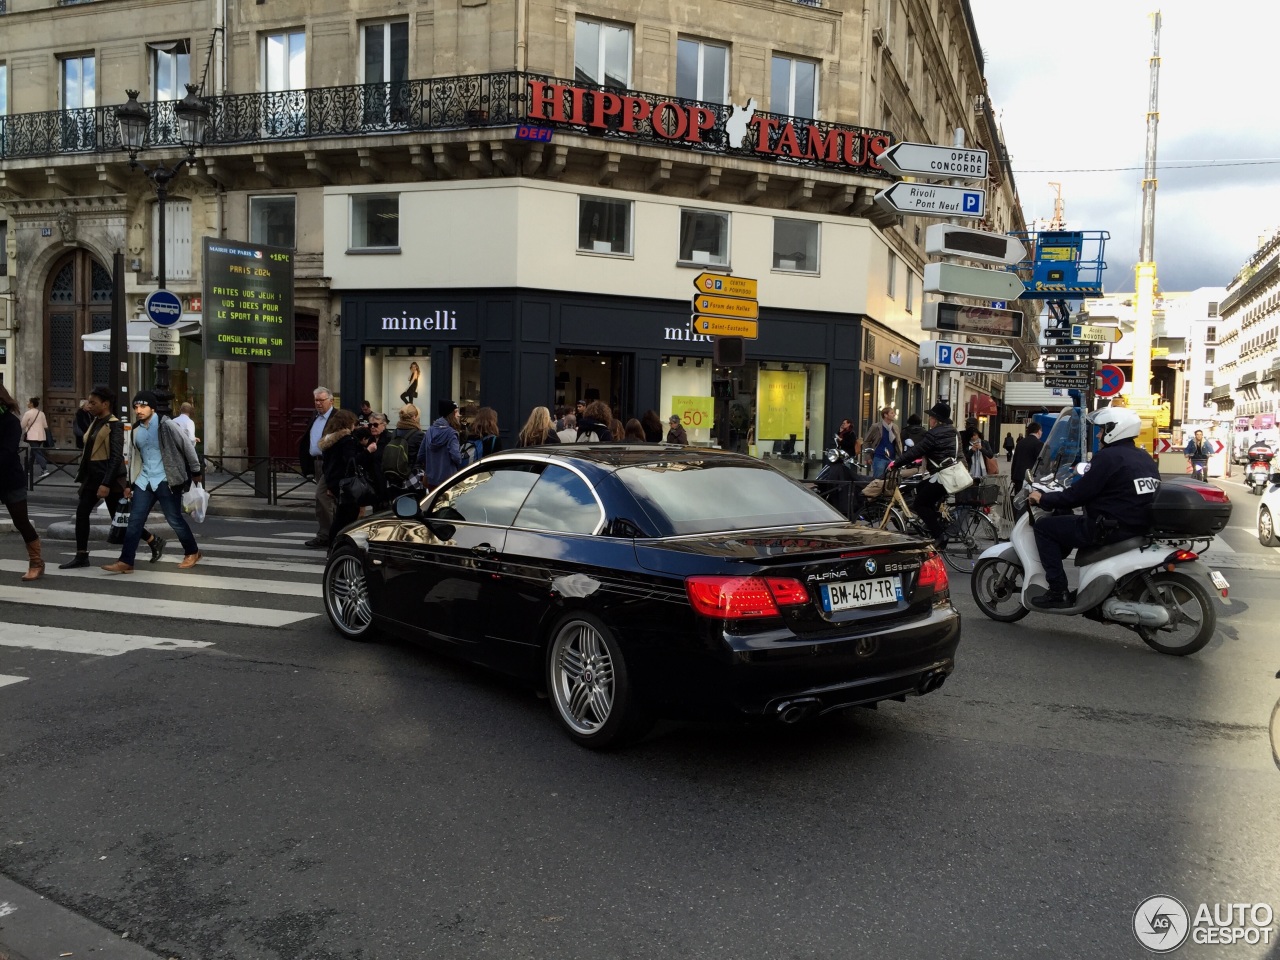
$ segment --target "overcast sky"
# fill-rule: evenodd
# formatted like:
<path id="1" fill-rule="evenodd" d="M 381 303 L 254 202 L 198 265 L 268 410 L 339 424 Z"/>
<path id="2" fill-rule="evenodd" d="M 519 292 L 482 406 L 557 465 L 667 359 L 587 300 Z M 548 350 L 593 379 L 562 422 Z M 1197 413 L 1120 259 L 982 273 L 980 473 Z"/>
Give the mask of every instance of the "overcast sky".
<path id="1" fill-rule="evenodd" d="M 1161 10 L 1155 257 L 1160 288 L 1171 292 L 1226 285 L 1256 248 L 1258 238 L 1280 229 L 1280 128 L 1276 84 L 1280 54 L 1280 5 L 1271 0 L 1163 0 L 1075 0 L 1070 4 L 1001 0 L 971 0 L 992 101 L 1002 126 L 1027 222 L 1052 216 L 1055 192 L 1048 181 L 1061 181 L 1068 228 L 1108 231 L 1106 292 L 1133 291 L 1133 267 L 1139 258 L 1152 11 Z M 1271 161 L 1228 166 L 1225 161 Z M 1086 172 L 1098 168 L 1127 168 L 1108 172 Z"/>

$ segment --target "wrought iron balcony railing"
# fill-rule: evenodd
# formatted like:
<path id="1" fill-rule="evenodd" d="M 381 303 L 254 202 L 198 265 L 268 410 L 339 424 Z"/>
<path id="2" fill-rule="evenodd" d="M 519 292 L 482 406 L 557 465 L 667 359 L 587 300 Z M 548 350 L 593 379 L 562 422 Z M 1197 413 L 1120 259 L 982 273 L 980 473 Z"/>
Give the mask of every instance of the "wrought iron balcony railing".
<path id="1" fill-rule="evenodd" d="M 529 122 L 530 80 L 561 87 L 566 116 L 584 115 L 591 109 L 575 103 L 570 88 L 585 90 L 588 105 L 598 89 L 578 82 L 514 71 L 508 72 L 300 90 L 229 95 L 206 98 L 211 110 L 204 146 L 216 155 L 227 146 L 499 127 Z M 0 160 L 108 154 L 122 150 L 114 105 L 0 116 Z M 768 149 L 751 154 L 753 159 L 848 169 L 849 161 L 837 159 L 831 144 L 847 145 L 840 137 L 883 137 L 889 142 L 887 132 L 844 127 L 826 122 L 755 111 L 753 117 L 766 122 Z M 636 93 L 635 97 L 688 110 L 706 111 L 716 122 L 696 140 L 676 138 L 669 128 L 655 134 L 653 116 L 633 117 L 624 125 L 619 116 L 608 116 L 604 127 L 572 123 L 553 124 L 559 129 L 596 137 L 647 141 L 664 146 L 716 153 L 725 152 L 732 106 Z M 182 147 L 173 100 L 148 104 L 152 117 L 148 145 L 153 148 Z M 808 155 L 810 128 L 825 142 Z M 668 127 L 677 110 L 654 111 Z M 785 134 L 794 145 L 772 154 Z M 888 176 L 870 168 L 860 171 L 872 175 Z"/>

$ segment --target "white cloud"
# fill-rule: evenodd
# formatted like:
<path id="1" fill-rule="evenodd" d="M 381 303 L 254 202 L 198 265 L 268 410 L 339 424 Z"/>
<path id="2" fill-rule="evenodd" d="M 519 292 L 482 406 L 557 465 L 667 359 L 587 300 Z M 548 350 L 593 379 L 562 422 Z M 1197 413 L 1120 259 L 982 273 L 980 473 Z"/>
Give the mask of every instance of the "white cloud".
<path id="1" fill-rule="evenodd" d="M 1125 0 L 1079 0 L 1069 5 L 1007 0 L 971 0 L 992 100 L 1001 121 L 1027 221 L 1052 216 L 1054 192 L 1048 181 L 1060 181 L 1070 228 L 1109 231 L 1107 292 L 1133 290 L 1133 266 L 1139 257 L 1152 9 L 1162 9 L 1155 250 L 1160 287 L 1171 291 L 1226 284 L 1256 248 L 1258 236 L 1280 229 L 1280 127 L 1274 124 L 1275 37 L 1280 26 L 1280 7 L 1266 0 L 1219 0 L 1211 5 L 1185 0 L 1146 4 Z M 1273 164 L 1177 170 L 1176 165 L 1207 161 L 1271 159 Z M 1090 172 L 1120 166 L 1122 171 Z"/>

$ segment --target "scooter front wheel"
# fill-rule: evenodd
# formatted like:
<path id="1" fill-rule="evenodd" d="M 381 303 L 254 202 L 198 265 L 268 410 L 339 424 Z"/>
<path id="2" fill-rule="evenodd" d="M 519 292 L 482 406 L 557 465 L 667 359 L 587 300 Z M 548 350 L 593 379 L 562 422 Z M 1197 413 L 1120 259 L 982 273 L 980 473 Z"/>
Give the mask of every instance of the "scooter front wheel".
<path id="1" fill-rule="evenodd" d="M 980 610 L 988 617 L 999 622 L 1014 623 L 1026 616 L 1029 611 L 1021 605 L 1020 599 L 1023 586 L 1023 571 L 1020 566 L 1006 559 L 995 557 L 978 560 L 971 573 L 971 588 L 973 597 Z"/>
<path id="2" fill-rule="evenodd" d="M 1185 573 L 1161 571 L 1148 575 L 1154 590 L 1143 580 L 1136 581 L 1135 601 L 1162 605 L 1170 612 L 1170 622 L 1162 627 L 1135 626 L 1135 630 L 1149 646 L 1161 653 L 1177 656 L 1184 656 L 1197 652 L 1209 642 L 1216 628 L 1216 612 L 1212 597 L 1199 581 Z"/>

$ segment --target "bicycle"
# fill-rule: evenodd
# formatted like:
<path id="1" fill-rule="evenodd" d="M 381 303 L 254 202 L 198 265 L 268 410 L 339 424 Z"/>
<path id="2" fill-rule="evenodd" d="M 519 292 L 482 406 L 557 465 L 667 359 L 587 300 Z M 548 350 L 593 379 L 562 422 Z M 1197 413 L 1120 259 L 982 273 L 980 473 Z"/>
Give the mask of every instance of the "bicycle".
<path id="1" fill-rule="evenodd" d="M 978 559 L 985 550 L 1001 540 L 997 527 L 987 514 L 1000 495 L 998 486 L 989 484 L 978 484 L 939 503 L 939 514 L 945 524 L 942 554 L 945 562 L 958 572 L 972 573 Z M 900 533 L 910 533 L 932 540 L 933 536 L 924 520 L 912 511 L 902 495 L 900 470 L 890 470 L 885 475 L 885 488 L 878 497 L 867 502 L 859 513 L 859 518 L 880 529 L 891 527 Z M 928 479 L 922 474 L 921 483 Z"/>

